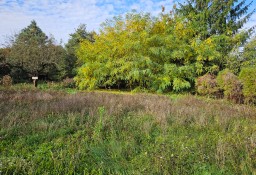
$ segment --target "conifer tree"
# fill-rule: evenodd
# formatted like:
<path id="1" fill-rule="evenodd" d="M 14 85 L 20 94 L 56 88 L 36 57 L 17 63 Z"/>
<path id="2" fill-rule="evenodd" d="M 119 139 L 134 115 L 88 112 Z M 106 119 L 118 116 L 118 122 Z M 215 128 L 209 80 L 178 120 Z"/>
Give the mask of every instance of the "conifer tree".
<path id="1" fill-rule="evenodd" d="M 254 12 L 254 11 L 248 13 L 249 8 L 252 3 L 252 1 L 246 5 L 246 0 L 191 0 L 187 0 L 185 4 L 180 4 L 180 6 L 177 10 L 178 13 L 186 17 L 190 20 L 196 19 L 199 25 L 203 27 L 199 32 L 204 32 L 203 37 L 208 37 L 212 35 L 219 35 L 223 34 L 228 35 L 233 35 L 237 33 L 239 29 L 241 29 L 244 25 L 249 19 Z"/>
<path id="2" fill-rule="evenodd" d="M 70 77 L 74 77 L 76 74 L 76 66 L 77 61 L 76 50 L 79 46 L 82 41 L 86 39 L 87 40 L 91 42 L 94 42 L 93 36 L 93 32 L 87 32 L 85 24 L 81 24 L 76 30 L 74 33 L 70 34 L 70 38 L 65 46 L 66 52 L 67 50 L 66 62 L 66 66 L 67 76 Z"/>
<path id="3" fill-rule="evenodd" d="M 233 49 L 238 47 L 244 44 L 249 37 L 253 29 L 253 28 L 247 30 L 239 31 L 249 19 L 254 12 L 254 9 L 252 12 L 248 12 L 250 5 L 253 3 L 251 2 L 247 4 L 245 0 L 187 0 L 185 4 L 180 4 L 180 6 L 177 10 L 178 14 L 184 17 L 184 20 L 192 22 L 197 29 L 197 33 L 194 35 L 201 40 L 205 40 L 211 37 L 216 44 L 216 48 L 219 53 L 222 60 L 218 62 L 219 69 L 221 70 L 225 68 L 227 64 L 229 58 L 229 54 Z M 208 62 L 203 63 L 208 65 Z"/>

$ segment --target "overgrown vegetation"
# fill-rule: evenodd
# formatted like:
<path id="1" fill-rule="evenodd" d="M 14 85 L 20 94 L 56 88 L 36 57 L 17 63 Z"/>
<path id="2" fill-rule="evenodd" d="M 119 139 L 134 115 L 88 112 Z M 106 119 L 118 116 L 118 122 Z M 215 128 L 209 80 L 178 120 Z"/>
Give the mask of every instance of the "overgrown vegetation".
<path id="1" fill-rule="evenodd" d="M 70 38 L 64 47 L 54 41 L 53 36 L 48 37 L 37 25 L 35 21 L 16 35 L 10 38 L 10 44 L 4 48 L 0 49 L 0 76 L 10 75 L 14 83 L 31 81 L 31 76 L 39 76 L 39 80 L 50 81 L 64 81 L 66 87 L 76 87 L 81 90 L 88 89 L 118 89 L 158 93 L 183 92 L 197 93 L 203 95 L 225 97 L 235 102 L 252 102 L 256 99 L 247 99 L 245 83 L 243 78 L 240 83 L 237 77 L 243 68 L 255 68 L 255 44 L 254 27 L 247 29 L 242 28 L 250 18 L 254 11 L 248 11 L 251 3 L 244 0 L 236 1 L 232 0 L 222 3 L 217 0 L 188 0 L 184 3 L 176 5 L 167 13 L 164 6 L 160 15 L 153 16 L 149 13 L 139 13 L 135 11 L 109 19 L 104 23 L 98 33 L 94 32 L 87 32 L 85 24 L 81 24 L 74 33 L 70 34 Z M 223 71 L 229 69 L 229 78 L 232 74 L 233 80 L 237 79 L 235 84 L 231 85 L 229 81 L 219 82 L 217 86 L 212 89 L 212 85 L 208 86 L 211 80 L 204 82 L 210 75 L 222 77 Z M 240 52 L 242 46 L 244 50 Z M 73 77 L 75 81 L 73 85 Z"/>
<path id="2" fill-rule="evenodd" d="M 94 92 L 86 93 L 78 93 L 74 95 L 58 92 L 24 91 L 15 91 L 8 90 L 0 92 L 0 106 L 1 110 L 0 117 L 0 153 L 0 171 L 4 174 L 114 174 L 230 174 L 252 174 L 256 172 L 256 129 L 256 108 L 240 105 L 233 105 L 220 101 L 199 99 L 193 96 L 183 96 L 172 100 L 165 96 L 139 94 L 135 95 L 127 94 L 98 93 Z"/>
<path id="3" fill-rule="evenodd" d="M 157 92 L 176 91 L 176 92 L 193 90 L 196 78 L 207 73 L 216 75 L 227 67 L 229 67 L 229 53 L 239 46 L 244 44 L 251 34 L 252 29 L 238 32 L 253 13 L 247 13 L 250 4 L 245 4 L 244 0 L 237 4 L 231 0 L 224 4 L 214 0 L 204 1 L 196 0 L 188 0 L 186 4 L 178 7 L 174 7 L 170 13 L 165 13 L 164 6 L 162 13 L 158 17 L 153 17 L 149 14 L 128 13 L 125 17 L 119 16 L 107 21 L 103 26 L 99 34 L 95 35 L 95 42 L 85 41 L 81 44 L 77 51 L 78 58 L 84 65 L 78 69 L 78 73 L 75 79 L 80 89 L 94 89 L 106 87 L 117 88 L 146 89 L 150 91 Z M 240 62 L 237 58 L 236 63 Z"/>
<path id="4" fill-rule="evenodd" d="M 256 104 L 256 82 L 254 74 L 255 76 L 256 74 L 256 67 L 246 67 L 248 68 L 243 68 L 240 73 L 239 77 L 242 81 L 243 83 L 243 93 L 247 102 L 251 102 L 250 101 L 255 104 Z"/>
<path id="5" fill-rule="evenodd" d="M 86 31 L 86 26 L 82 24 L 73 33 L 65 47 L 55 42 L 53 37 L 47 37 L 34 21 L 11 39 L 10 45 L 0 49 L 0 174 L 199 174 L 256 174 L 256 108 L 252 105 L 234 104 L 238 103 L 256 104 L 256 70 L 255 66 L 256 44 L 252 29 L 240 30 L 254 12 L 247 12 L 250 5 L 244 0 L 228 0 L 224 3 L 218 0 L 187 0 L 185 4 L 175 5 L 169 14 L 162 6 L 162 13 L 154 17 L 147 13 L 132 12 L 106 21 L 98 33 Z M 79 90 L 122 89 L 122 93 L 99 92 L 93 91 L 84 92 Z M 39 76 L 39 84 L 36 88 L 26 82 L 31 81 L 31 76 Z M 125 91 L 140 92 L 167 93 L 163 95 L 125 93 Z M 216 100 L 196 96 L 197 94 L 216 98 L 225 98 Z M 184 95 L 167 96 L 175 91 Z M 230 104 L 226 99 L 235 102 Z M 243 51 L 238 50 L 243 46 Z"/>

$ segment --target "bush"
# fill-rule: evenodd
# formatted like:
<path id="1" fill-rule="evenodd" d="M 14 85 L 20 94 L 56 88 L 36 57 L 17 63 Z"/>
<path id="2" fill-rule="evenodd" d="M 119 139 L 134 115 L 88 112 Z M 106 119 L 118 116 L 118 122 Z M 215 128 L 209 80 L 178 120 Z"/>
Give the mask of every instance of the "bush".
<path id="1" fill-rule="evenodd" d="M 202 95 L 219 96 L 220 96 L 219 89 L 217 83 L 216 76 L 208 73 L 202 76 L 197 78 L 196 81 L 196 90 L 198 94 Z"/>
<path id="2" fill-rule="evenodd" d="M 225 98 L 232 101 L 236 103 L 242 103 L 243 101 L 242 84 L 239 80 L 238 77 L 229 70 L 227 69 L 224 70 L 220 72 L 219 73 L 217 77 L 217 82 L 221 90 L 223 91 L 224 95 Z"/>
<path id="3" fill-rule="evenodd" d="M 63 87 L 66 88 L 75 88 L 75 80 L 74 82 L 73 78 L 68 78 L 68 77 L 64 79 L 62 83 Z"/>
<path id="4" fill-rule="evenodd" d="M 240 73 L 239 78 L 242 82 L 243 86 L 243 94 L 245 97 L 245 102 L 248 103 L 252 103 L 256 104 L 256 76 L 255 78 L 256 72 L 256 68 L 254 67 L 249 67 L 245 68 L 242 68 L 241 72 Z"/>
<path id="5" fill-rule="evenodd" d="M 8 87 L 10 87 L 11 86 L 13 81 L 12 80 L 11 76 L 7 75 L 5 75 L 4 77 L 3 75 L 2 82 L 3 86 Z"/>

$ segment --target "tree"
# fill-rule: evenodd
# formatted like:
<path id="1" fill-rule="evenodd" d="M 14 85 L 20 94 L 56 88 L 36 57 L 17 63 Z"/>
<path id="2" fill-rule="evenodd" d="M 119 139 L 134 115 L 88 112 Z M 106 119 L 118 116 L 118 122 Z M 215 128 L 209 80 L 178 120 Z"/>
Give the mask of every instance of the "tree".
<path id="1" fill-rule="evenodd" d="M 248 13 L 249 6 L 254 2 L 252 1 L 246 5 L 246 0 L 191 0 L 187 0 L 184 5 L 180 3 L 180 7 L 177 10 L 178 13 L 184 16 L 189 20 L 197 20 L 201 27 L 200 33 L 204 35 L 201 36 L 206 38 L 212 35 L 223 35 L 221 34 L 229 35 L 233 35 L 237 33 L 244 25 L 249 19 L 254 12 L 254 11 Z"/>
<path id="2" fill-rule="evenodd" d="M 24 74 L 23 78 L 33 76 L 47 76 L 52 72 L 50 71 L 55 71 L 58 75 L 64 67 L 64 59 L 63 54 L 64 56 L 65 51 L 62 47 L 55 44 L 53 37 L 48 38 L 37 25 L 35 21 L 32 21 L 30 25 L 22 30 L 19 34 L 15 36 L 15 39 L 12 45 L 11 50 L 10 56 L 8 61 L 15 69 L 12 70 L 12 74 L 17 75 L 17 70 L 19 74 Z M 51 77 L 46 77 L 49 78 Z"/>
<path id="3" fill-rule="evenodd" d="M 94 37 L 93 39 L 94 32 L 87 32 L 85 24 L 81 24 L 76 30 L 75 33 L 70 34 L 70 38 L 65 46 L 65 48 L 67 52 L 66 62 L 66 66 L 67 76 L 70 77 L 74 77 L 76 74 L 77 61 L 76 50 L 79 46 L 82 41 L 86 39 L 87 40 L 91 42 L 94 42 Z"/>
<path id="4" fill-rule="evenodd" d="M 184 16 L 187 21 L 192 21 L 198 29 L 197 35 L 202 41 L 213 36 L 219 36 L 214 40 L 217 44 L 217 50 L 221 53 L 222 60 L 219 64 L 220 69 L 225 69 L 226 65 L 229 58 L 229 53 L 237 47 L 243 45 L 249 37 L 253 29 L 253 28 L 239 32 L 239 31 L 249 19 L 254 12 L 254 11 L 248 13 L 249 6 L 253 3 L 251 2 L 246 5 L 246 0 L 191 0 L 187 0 L 185 4 L 180 4 L 180 6 L 177 10 L 177 14 Z"/>
<path id="5" fill-rule="evenodd" d="M 117 88 L 120 87 L 128 87 L 132 89 L 140 88 L 152 91 L 162 92 L 170 90 L 179 91 L 187 90 L 193 87 L 195 78 L 204 71 L 215 71 L 220 54 L 216 50 L 216 44 L 213 37 L 208 38 L 205 40 L 200 40 L 195 36 L 197 29 L 192 22 L 185 22 L 184 18 L 180 17 L 175 14 L 163 14 L 155 18 L 148 14 L 129 13 L 123 18 L 120 16 L 108 21 L 102 25 L 103 27 L 98 35 L 95 36 L 95 42 L 83 41 L 77 51 L 79 59 L 83 64 L 78 70 L 78 74 L 75 79 L 79 88 L 83 89 L 87 88 L 91 89 L 105 87 Z M 208 61 L 208 64 L 202 64 L 203 61 Z"/>
<path id="6" fill-rule="evenodd" d="M 250 39 L 252 40 L 249 40 L 249 42 L 245 44 L 243 51 L 242 58 L 242 66 L 252 66 L 256 67 L 256 36 L 255 36 Z"/>
<path id="7" fill-rule="evenodd" d="M 0 48 L 0 77 L 1 77 L 10 73 L 10 66 L 7 61 L 7 60 L 10 54 L 10 48 Z"/>

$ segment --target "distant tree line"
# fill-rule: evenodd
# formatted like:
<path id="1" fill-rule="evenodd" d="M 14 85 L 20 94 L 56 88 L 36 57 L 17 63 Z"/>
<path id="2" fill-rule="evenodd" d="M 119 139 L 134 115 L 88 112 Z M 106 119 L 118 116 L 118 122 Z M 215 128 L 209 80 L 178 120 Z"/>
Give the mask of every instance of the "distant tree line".
<path id="1" fill-rule="evenodd" d="M 255 78 L 245 84 L 247 73 L 256 75 L 255 69 L 256 49 L 256 38 L 254 34 L 255 28 L 242 29 L 255 10 L 248 12 L 252 2 L 247 4 L 245 0 L 187 0 L 186 3 L 175 6 L 169 13 L 162 6 L 162 13 L 157 16 L 152 16 L 148 13 L 131 12 L 123 16 L 117 16 L 105 22 L 98 33 L 86 31 L 85 25 L 81 25 L 70 37 L 68 43 L 63 47 L 55 43 L 53 38 L 45 35 L 34 21 L 26 28 L 16 35 L 11 46 L 0 50 L 0 57 L 1 75 L 8 74 L 19 80 L 25 79 L 32 75 L 40 76 L 50 80 L 60 80 L 66 77 L 75 77 L 76 85 L 80 89 L 115 88 L 126 88 L 134 90 L 142 90 L 160 93 L 174 91 L 204 92 L 218 92 L 229 97 L 233 96 L 241 98 L 248 93 L 248 85 L 252 95 L 249 100 L 256 98 L 256 83 Z M 228 92 L 234 92 L 239 91 L 236 95 L 230 96 Z M 233 80 L 230 86 L 226 85 Z"/>
<path id="2" fill-rule="evenodd" d="M 61 80 L 66 77 L 74 77 L 76 74 L 77 62 L 77 58 L 75 54 L 75 50 L 79 45 L 83 38 L 92 41 L 92 33 L 87 32 L 84 24 L 79 26 L 73 34 L 70 34 L 70 38 L 68 42 L 64 48 L 61 44 L 57 44 L 53 36 L 48 36 L 38 27 L 36 22 L 33 20 L 30 25 L 25 28 L 19 33 L 15 35 L 10 37 L 9 45 L 5 47 L 0 49 L 0 76 L 9 75 L 14 79 L 14 82 L 24 82 L 31 81 L 31 76 L 37 76 L 41 79 L 46 80 L 57 81 Z"/>

